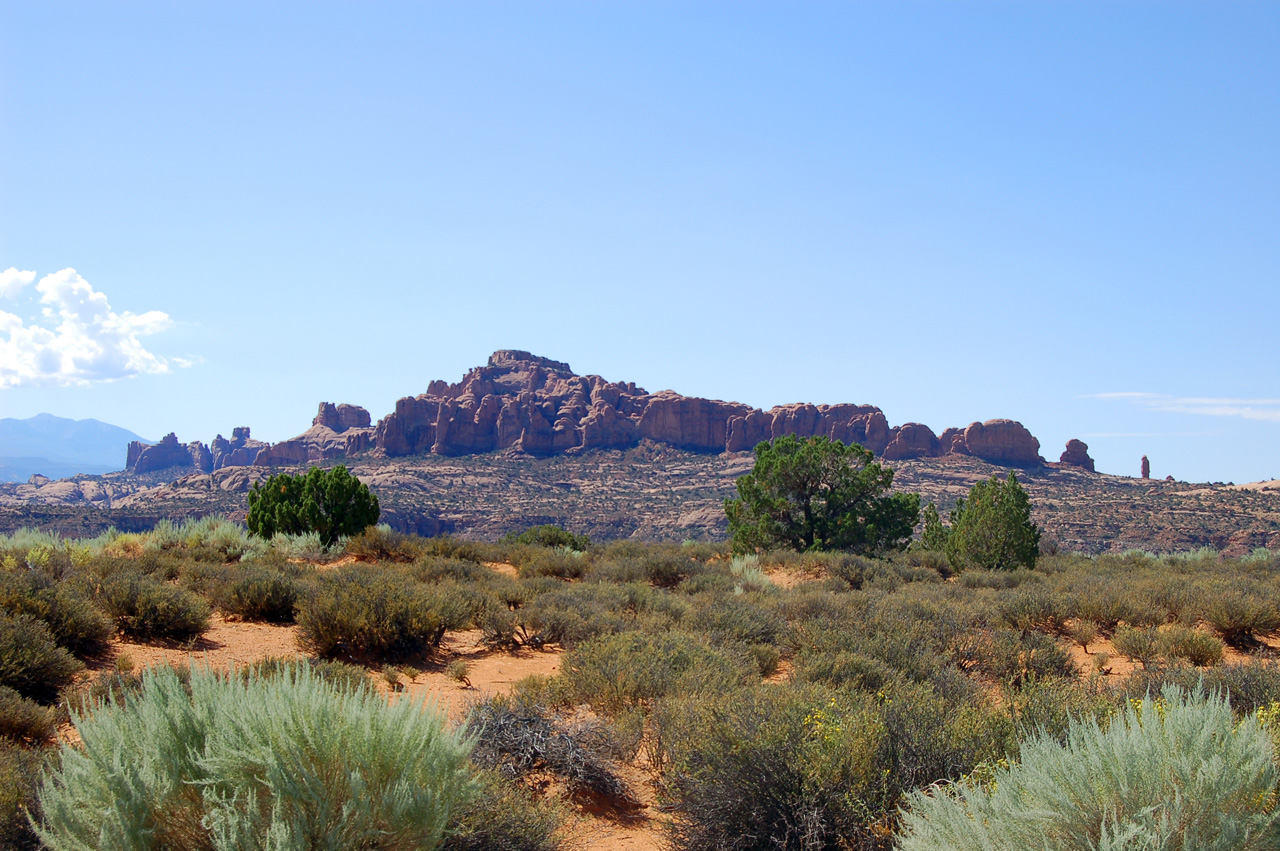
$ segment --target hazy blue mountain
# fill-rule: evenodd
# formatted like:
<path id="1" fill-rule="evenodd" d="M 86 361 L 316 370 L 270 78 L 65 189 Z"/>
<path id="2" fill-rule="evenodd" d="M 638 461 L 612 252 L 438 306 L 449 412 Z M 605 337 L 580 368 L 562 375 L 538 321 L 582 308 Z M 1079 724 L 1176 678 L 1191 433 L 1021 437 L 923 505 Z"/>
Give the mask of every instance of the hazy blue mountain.
<path id="1" fill-rule="evenodd" d="M 45 413 L 26 419 L 0 418 L 0 481 L 26 481 L 32 474 L 39 473 L 55 479 L 82 473 L 100 473 L 123 469 L 129 442 L 136 440 L 152 442 L 126 429 L 92 419 L 72 420 Z"/>

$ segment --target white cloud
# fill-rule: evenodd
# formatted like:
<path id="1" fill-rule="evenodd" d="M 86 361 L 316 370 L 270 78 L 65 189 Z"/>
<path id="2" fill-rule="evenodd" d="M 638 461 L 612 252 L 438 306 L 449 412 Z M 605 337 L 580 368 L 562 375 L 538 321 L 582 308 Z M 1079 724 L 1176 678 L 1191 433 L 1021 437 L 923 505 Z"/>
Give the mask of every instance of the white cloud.
<path id="1" fill-rule="evenodd" d="M 0 272 L 0 298 L 15 298 L 23 288 L 34 281 L 36 272 L 32 271 L 21 271 L 13 267 Z"/>
<path id="2" fill-rule="evenodd" d="M 1094 394 L 1088 398 L 1129 401 L 1149 409 L 1166 412 L 1195 414 L 1211 416 L 1232 417 L 1271 422 L 1280 422 L 1280 398 L 1253 398 L 1182 397 L 1146 392 L 1114 392 Z"/>
<path id="3" fill-rule="evenodd" d="M 139 315 L 113 312 L 105 294 L 94 290 L 74 269 L 69 268 L 43 277 L 36 286 L 44 321 L 25 322 L 17 315 L 0 311 L 0 387 L 47 384 L 78 385 L 169 371 L 169 361 L 145 349 L 138 338 L 165 330 L 173 325 L 167 314 L 153 310 Z M 20 281 L 11 292 L 15 294 L 35 277 L 33 272 L 0 272 L 0 294 L 7 294 L 6 281 Z"/>

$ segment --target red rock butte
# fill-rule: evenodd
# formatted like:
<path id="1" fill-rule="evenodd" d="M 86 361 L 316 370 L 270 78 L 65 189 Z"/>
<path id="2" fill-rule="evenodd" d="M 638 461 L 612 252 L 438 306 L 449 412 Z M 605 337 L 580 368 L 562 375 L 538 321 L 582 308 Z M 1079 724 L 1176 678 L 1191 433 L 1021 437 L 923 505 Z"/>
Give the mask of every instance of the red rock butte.
<path id="1" fill-rule="evenodd" d="M 367 452 L 391 458 L 429 453 L 452 457 L 513 449 L 539 457 L 601 449 L 628 449 L 645 439 L 691 451 L 713 453 L 749 451 L 760 442 L 788 435 L 804 438 L 820 436 L 863 445 L 888 461 L 956 454 L 970 455 L 995 464 L 1024 467 L 1043 466 L 1039 442 L 1020 422 L 1000 418 L 944 430 L 940 435 L 919 422 L 890 427 L 878 406 L 851 404 L 819 405 L 795 403 L 762 410 L 740 403 L 685 396 L 669 390 L 651 394 L 634 383 L 610 382 L 597 375 L 579 376 L 565 363 L 515 350 L 495 351 L 485 366 L 473 368 L 457 383 L 431 381 L 425 394 L 398 399 L 394 411 L 374 425 L 366 409 L 353 405 L 322 403 L 311 427 L 298 436 L 269 446 L 249 438 L 248 428 L 236 428 L 231 442 L 219 436 L 209 449 L 199 442 L 183 445 L 172 434 L 156 445 L 132 444 L 129 449 L 128 470 L 144 472 L 170 466 L 191 466 L 206 472 L 230 465 L 280 466 L 313 463 Z M 1093 464 L 1083 443 L 1071 440 L 1059 463 L 1092 471 Z"/>

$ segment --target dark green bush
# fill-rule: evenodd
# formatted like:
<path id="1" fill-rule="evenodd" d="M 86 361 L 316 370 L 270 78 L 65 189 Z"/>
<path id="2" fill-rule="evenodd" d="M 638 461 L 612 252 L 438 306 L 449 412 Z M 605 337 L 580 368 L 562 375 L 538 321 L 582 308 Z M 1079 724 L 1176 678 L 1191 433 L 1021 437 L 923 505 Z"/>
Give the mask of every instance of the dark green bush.
<path id="1" fill-rule="evenodd" d="M 11 615 L 0 613 L 0 686 L 9 688 L 26 698 L 42 703 L 53 703 L 60 692 L 84 666 L 64 649 L 58 646 L 47 626 L 41 621 L 25 614 Z"/>
<path id="2" fill-rule="evenodd" d="M 253 535 L 268 539 L 279 533 L 296 535 L 311 532 L 319 533 L 322 545 L 330 548 L 342 536 L 355 536 L 368 527 L 377 524 L 380 513 L 378 498 L 342 465 L 329 470 L 314 466 L 303 475 L 275 474 L 263 482 L 255 483 L 248 496 L 247 527 Z"/>
<path id="3" fill-rule="evenodd" d="M 56 717 L 53 709 L 39 704 L 24 697 L 11 688 L 0 686 L 0 738 L 19 743 L 40 743 L 52 738 L 56 729 Z"/>
<path id="4" fill-rule="evenodd" d="M 111 624 L 104 614 L 85 596 L 72 590 L 71 585 L 55 582 L 46 572 L 28 571 L 24 573 L 0 573 L 0 610 L 15 614 L 26 614 L 45 622 L 59 645 L 82 657 L 102 652 L 111 633 Z"/>
<path id="5" fill-rule="evenodd" d="M 297 581 L 280 570 L 262 567 L 247 567 L 234 571 L 229 578 L 215 593 L 216 603 L 223 612 L 246 621 L 263 621 L 273 623 L 288 623 L 294 620 L 296 607 L 300 594 Z"/>
<path id="6" fill-rule="evenodd" d="M 102 582 L 98 600 L 123 635 L 142 640 L 155 638 L 182 641 L 195 639 L 209 628 L 210 606 L 205 600 L 183 589 L 159 581 L 150 575 L 135 573 L 115 573 Z"/>
<path id="7" fill-rule="evenodd" d="M 34 851 L 41 846 L 28 821 L 29 816 L 39 818 L 37 792 L 48 758 L 45 750 L 22 747 L 0 739 L 0 847 L 6 851 Z"/>
<path id="8" fill-rule="evenodd" d="M 367 657 L 372 661 L 417 657 L 437 648 L 446 630 L 462 628 L 470 621 L 470 603 L 443 589 L 418 583 L 404 575 L 366 567 L 336 571 L 322 578 L 298 608 L 299 641 L 308 651 L 324 657 L 343 655 Z"/>

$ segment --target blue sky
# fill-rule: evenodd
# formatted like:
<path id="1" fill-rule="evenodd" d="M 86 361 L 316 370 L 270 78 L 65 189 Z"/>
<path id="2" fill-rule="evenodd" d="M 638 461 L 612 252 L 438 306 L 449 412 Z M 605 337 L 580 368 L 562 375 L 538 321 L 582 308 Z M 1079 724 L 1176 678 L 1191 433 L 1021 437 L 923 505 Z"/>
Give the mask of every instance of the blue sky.
<path id="1" fill-rule="evenodd" d="M 0 416 L 96 417 L 146 435 L 208 440 L 241 424 L 272 441 L 303 431 L 321 400 L 362 404 L 377 418 L 439 376 L 454 380 L 497 348 L 523 348 L 571 363 L 577 371 L 767 407 L 791 401 L 875 403 L 893 424 L 916 420 L 940 429 L 999 416 L 1022 420 L 1054 460 L 1069 437 L 1084 438 L 1102 470 L 1134 476 L 1145 453 L 1155 475 L 1210 482 L 1280 476 L 1280 3 L 921 3 L 0 3 L 0 253 L 0 333 Z"/>

